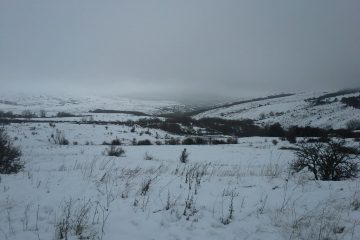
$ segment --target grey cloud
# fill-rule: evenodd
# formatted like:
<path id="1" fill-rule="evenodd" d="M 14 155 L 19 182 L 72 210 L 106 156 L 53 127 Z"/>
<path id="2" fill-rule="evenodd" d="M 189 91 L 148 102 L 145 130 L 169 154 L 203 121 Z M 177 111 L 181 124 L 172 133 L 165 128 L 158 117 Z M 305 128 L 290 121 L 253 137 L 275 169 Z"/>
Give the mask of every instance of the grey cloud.
<path id="1" fill-rule="evenodd" d="M 323 0 L 288 1 L 284 0 L 264 1 L 210 1 L 84 1 L 21 1 L 0 1 L 0 80 L 3 90 L 50 91 L 54 90 L 89 92 L 109 92 L 127 95 L 152 95 L 168 97 L 187 98 L 191 96 L 226 97 L 238 97 L 289 91 L 326 90 L 350 87 L 358 87 L 360 75 L 360 2 L 356 0 L 341 1 Z"/>

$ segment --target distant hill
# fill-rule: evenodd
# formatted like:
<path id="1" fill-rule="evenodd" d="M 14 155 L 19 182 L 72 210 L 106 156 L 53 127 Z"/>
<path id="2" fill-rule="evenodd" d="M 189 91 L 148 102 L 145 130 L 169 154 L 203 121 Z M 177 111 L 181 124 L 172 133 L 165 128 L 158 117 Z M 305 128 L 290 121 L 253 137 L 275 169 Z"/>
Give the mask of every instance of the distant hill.
<path id="1" fill-rule="evenodd" d="M 352 119 L 360 119 L 360 109 L 356 108 L 360 94 L 360 89 L 348 89 L 329 93 L 320 92 L 314 93 L 307 93 L 276 95 L 278 97 L 258 98 L 241 102 L 235 102 L 232 104 L 228 104 L 195 114 L 194 118 L 217 117 L 227 119 L 250 119 L 254 120 L 261 125 L 271 124 L 277 122 L 286 127 L 294 125 L 324 127 L 341 128 L 345 127 L 347 122 Z M 354 103 L 353 105 L 346 103 L 348 102 Z"/>

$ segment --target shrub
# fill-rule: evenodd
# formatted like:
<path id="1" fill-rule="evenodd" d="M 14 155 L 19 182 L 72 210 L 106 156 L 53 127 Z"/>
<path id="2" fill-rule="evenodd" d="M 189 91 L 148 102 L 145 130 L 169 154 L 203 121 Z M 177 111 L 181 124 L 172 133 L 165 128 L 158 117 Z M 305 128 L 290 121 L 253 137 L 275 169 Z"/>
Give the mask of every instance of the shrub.
<path id="1" fill-rule="evenodd" d="M 200 145 L 204 145 L 209 143 L 208 142 L 205 138 L 200 137 L 196 137 L 195 140 L 196 144 Z"/>
<path id="2" fill-rule="evenodd" d="M 111 145 L 121 145 L 122 144 L 120 140 L 116 138 L 117 139 L 113 139 L 111 142 Z"/>
<path id="3" fill-rule="evenodd" d="M 324 143 L 332 141 L 331 140 L 331 139 L 327 137 L 320 137 L 318 138 L 308 138 L 306 141 L 309 143 L 313 143 L 320 142 Z"/>
<path id="4" fill-rule="evenodd" d="M 145 152 L 144 159 L 145 160 L 153 160 L 154 158 L 152 155 L 147 152 Z"/>
<path id="5" fill-rule="evenodd" d="M 182 141 L 182 145 L 194 145 L 195 144 L 195 140 L 191 138 L 186 138 Z"/>
<path id="6" fill-rule="evenodd" d="M 341 100 L 341 102 L 348 106 L 354 107 L 355 108 L 360 109 L 360 94 L 359 96 L 349 97 L 345 98 L 344 96 Z"/>
<path id="7" fill-rule="evenodd" d="M 188 161 L 189 152 L 188 154 L 186 148 L 185 148 L 182 152 L 180 156 L 180 162 L 183 163 L 187 163 Z"/>
<path id="8" fill-rule="evenodd" d="M 295 130 L 294 128 L 290 128 L 286 133 L 285 136 L 286 140 L 290 143 L 295 144 L 297 142 L 296 139 L 296 135 Z"/>
<path id="9" fill-rule="evenodd" d="M 71 199 L 62 204 L 60 211 L 61 215 L 56 218 L 55 229 L 55 240 L 70 239 L 101 239 L 93 228 L 93 224 L 95 223 L 95 217 L 97 216 L 99 209 L 98 211 L 97 206 L 95 211 L 92 209 L 95 208 L 90 200 L 85 202 L 76 201 L 76 202 Z M 93 219 L 91 223 L 91 216 L 93 216 Z"/>
<path id="10" fill-rule="evenodd" d="M 220 144 L 225 144 L 227 143 L 223 140 L 219 139 L 215 139 L 211 141 L 211 144 L 217 145 Z"/>
<path id="11" fill-rule="evenodd" d="M 137 143 L 137 145 L 152 145 L 151 141 L 147 139 L 143 140 L 139 140 Z"/>
<path id="12" fill-rule="evenodd" d="M 170 139 L 165 141 L 165 144 L 170 145 L 179 145 L 180 143 L 180 139 L 176 138 L 170 138 Z"/>
<path id="13" fill-rule="evenodd" d="M 62 145 L 69 145 L 69 141 L 65 138 L 65 136 L 61 131 L 57 130 L 55 135 L 53 135 L 51 136 L 55 144 Z"/>
<path id="14" fill-rule="evenodd" d="M 21 116 L 28 119 L 36 117 L 36 116 L 37 115 L 29 110 L 24 110 L 23 112 L 22 110 Z"/>
<path id="15" fill-rule="evenodd" d="M 24 165 L 22 161 L 20 159 L 21 155 L 21 151 L 18 148 L 14 147 L 7 134 L 4 128 L 0 128 L 0 174 L 10 174 L 19 172 L 23 167 Z"/>
<path id="16" fill-rule="evenodd" d="M 280 137 L 284 136 L 285 132 L 284 130 L 279 123 L 275 123 L 271 125 L 268 128 L 268 135 L 271 137 Z"/>
<path id="17" fill-rule="evenodd" d="M 75 117 L 76 115 L 70 113 L 64 112 L 58 112 L 56 116 L 57 117 Z"/>
<path id="18" fill-rule="evenodd" d="M 166 122 L 162 123 L 161 123 L 159 127 L 163 130 L 169 132 L 169 133 L 178 134 L 180 135 L 184 133 L 180 125 L 176 123 Z"/>
<path id="19" fill-rule="evenodd" d="M 40 110 L 39 115 L 41 118 L 46 118 L 46 111 L 44 110 Z"/>
<path id="20" fill-rule="evenodd" d="M 238 138 L 234 137 L 230 138 L 227 139 L 227 144 L 238 144 Z"/>
<path id="21" fill-rule="evenodd" d="M 13 118 L 16 116 L 10 111 L 6 112 L 0 111 L 0 118 Z"/>
<path id="22" fill-rule="evenodd" d="M 291 168 L 297 172 L 306 168 L 313 173 L 316 180 L 333 180 L 333 181 L 356 177 L 359 170 L 359 151 L 345 146 L 345 141 L 331 141 L 324 143 L 317 142 L 315 143 L 310 143 L 304 141 L 298 144 L 298 150 L 295 150 L 296 159 L 291 163 Z"/>
<path id="23" fill-rule="evenodd" d="M 273 145 L 277 145 L 278 143 L 279 142 L 275 139 L 273 139 L 272 142 Z"/>
<path id="24" fill-rule="evenodd" d="M 113 156 L 120 157 L 124 155 L 125 154 L 125 150 L 123 148 L 119 147 L 111 146 L 110 148 L 106 149 L 107 155 L 109 156 Z"/>
<path id="25" fill-rule="evenodd" d="M 360 120 L 356 119 L 351 119 L 353 120 L 349 120 L 346 124 L 347 129 L 354 130 L 360 130 Z"/>

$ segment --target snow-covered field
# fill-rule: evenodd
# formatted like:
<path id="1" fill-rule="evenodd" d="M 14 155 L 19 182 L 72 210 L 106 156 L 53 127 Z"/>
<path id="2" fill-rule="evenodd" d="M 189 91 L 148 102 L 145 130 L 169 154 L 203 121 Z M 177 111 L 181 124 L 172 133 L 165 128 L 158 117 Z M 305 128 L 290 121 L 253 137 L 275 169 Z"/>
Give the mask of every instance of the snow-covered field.
<path id="1" fill-rule="evenodd" d="M 132 132 L 130 127 L 119 125 L 104 125 L 57 123 L 51 126 L 47 123 L 7 124 L 6 129 L 16 145 L 21 148 L 25 165 L 24 171 L 14 175 L 0 175 L 0 239 L 9 240 L 38 239 L 43 240 L 65 238 L 66 231 L 68 239 L 165 239 L 299 239 L 360 239 L 360 179 L 333 182 L 311 180 L 312 176 L 306 173 L 291 174 L 288 169 L 289 162 L 295 158 L 290 150 L 279 149 L 290 144 L 281 141 L 275 146 L 270 138 L 240 138 L 238 144 L 229 145 L 175 146 L 164 145 L 130 146 L 131 139 L 165 140 L 166 132 L 138 128 Z M 109 147 L 100 144 L 104 141 L 110 141 L 116 137 L 124 143 L 125 156 L 113 157 L 104 154 Z M 71 144 L 65 146 L 54 144 L 51 137 L 57 130 L 62 132 Z M 189 155 L 188 163 L 180 163 L 179 157 L 185 146 Z"/>

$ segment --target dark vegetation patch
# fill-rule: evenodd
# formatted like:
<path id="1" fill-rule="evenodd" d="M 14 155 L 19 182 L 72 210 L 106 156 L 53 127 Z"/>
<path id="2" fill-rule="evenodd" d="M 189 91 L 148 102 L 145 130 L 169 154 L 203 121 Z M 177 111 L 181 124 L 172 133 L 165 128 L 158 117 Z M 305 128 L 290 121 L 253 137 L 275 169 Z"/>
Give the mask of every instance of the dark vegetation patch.
<path id="1" fill-rule="evenodd" d="M 359 109 L 360 109 L 360 94 L 359 96 L 349 97 L 343 97 L 341 100 L 342 103 L 348 106 L 353 107 Z"/>
<path id="2" fill-rule="evenodd" d="M 100 109 L 97 109 L 89 111 L 91 113 L 111 113 L 124 114 L 128 114 L 136 116 L 149 116 L 151 115 L 142 112 L 136 111 L 126 111 L 116 110 Z"/>
<path id="3" fill-rule="evenodd" d="M 144 139 L 146 140 L 139 140 L 137 143 L 137 145 L 152 145 L 152 142 L 148 139 Z"/>
<path id="4" fill-rule="evenodd" d="M 10 138 L 4 128 L 0 128 L 0 174 L 11 174 L 19 172 L 24 166 L 24 162 L 21 161 L 20 156 L 21 158 L 21 153 L 20 149 L 14 146 Z"/>
<path id="5" fill-rule="evenodd" d="M 76 117 L 78 116 L 71 113 L 65 112 L 58 112 L 56 115 L 56 117 L 60 117 L 58 118 L 65 117 Z"/>
<path id="6" fill-rule="evenodd" d="M 182 116 L 175 118 L 175 117 L 164 120 L 157 118 L 145 118 L 134 121 L 130 120 L 126 121 L 79 121 L 50 121 L 54 123 L 91 124 L 95 125 L 106 125 L 110 124 L 119 125 L 125 125 L 133 128 L 130 132 L 135 132 L 137 127 L 140 127 L 148 129 L 159 129 L 175 135 L 192 136 L 210 136 L 212 135 L 232 137 L 249 137 L 253 136 L 274 137 L 278 137 L 286 139 L 291 143 L 295 143 L 297 137 L 310 137 L 325 138 L 329 137 L 352 138 L 360 138 L 360 132 L 352 129 L 326 129 L 315 127 L 306 126 L 306 127 L 293 126 L 288 129 L 284 129 L 279 123 L 276 123 L 262 127 L 255 124 L 253 120 L 246 119 L 242 120 L 229 120 L 218 118 L 210 118 L 194 119 Z M 25 123 L 29 122 L 44 123 L 48 123 L 49 121 L 42 119 L 18 119 L 0 118 L 0 123 L 6 124 L 9 123 Z M 196 144 L 203 144 L 204 139 L 194 139 L 192 140 L 187 140 L 186 144 L 191 144 L 194 140 Z M 180 144 L 175 140 L 167 139 L 169 144 Z M 221 140 L 218 144 L 222 144 Z"/>
<path id="7" fill-rule="evenodd" d="M 305 101 L 307 101 L 311 103 L 316 106 L 317 105 L 321 105 L 330 103 L 332 102 L 328 99 L 331 98 L 336 98 L 332 101 L 336 101 L 339 100 L 335 97 L 338 97 L 342 95 L 351 94 L 360 92 L 360 89 L 346 89 L 342 90 L 326 94 L 323 95 L 315 98 L 310 98 Z"/>
<path id="8" fill-rule="evenodd" d="M 46 112 L 43 110 L 41 110 L 39 114 L 36 113 L 29 110 L 25 110 L 23 111 L 19 114 L 14 114 L 13 112 L 9 111 L 5 112 L 0 110 L 0 120 L 1 122 L 6 121 L 3 119 L 25 118 L 23 119 L 38 118 L 52 118 L 47 116 L 46 117 Z M 67 117 L 85 117 L 82 115 L 76 115 L 71 113 L 65 112 L 59 112 L 54 116 L 51 117 L 55 117 L 60 118 Z"/>

